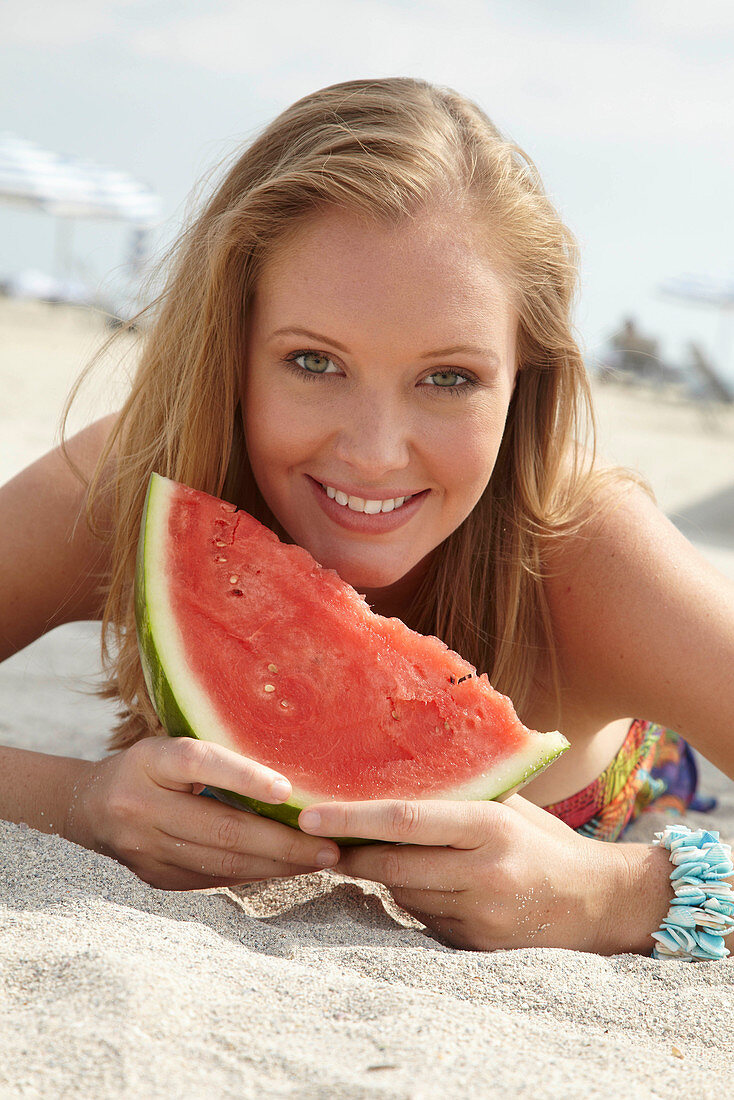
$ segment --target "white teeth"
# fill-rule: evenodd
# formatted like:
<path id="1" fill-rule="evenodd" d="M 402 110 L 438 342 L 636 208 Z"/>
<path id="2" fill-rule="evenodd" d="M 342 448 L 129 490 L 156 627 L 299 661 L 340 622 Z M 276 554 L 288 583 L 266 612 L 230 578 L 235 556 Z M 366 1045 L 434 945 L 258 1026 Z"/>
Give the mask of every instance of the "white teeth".
<path id="1" fill-rule="evenodd" d="M 369 514 L 377 514 L 381 512 L 389 512 L 401 506 L 407 500 L 411 497 L 402 497 L 380 501 L 376 500 L 368 500 L 354 496 L 350 496 L 330 486 L 322 485 L 330 498 L 335 499 L 338 504 L 348 507 L 352 510 Z"/>

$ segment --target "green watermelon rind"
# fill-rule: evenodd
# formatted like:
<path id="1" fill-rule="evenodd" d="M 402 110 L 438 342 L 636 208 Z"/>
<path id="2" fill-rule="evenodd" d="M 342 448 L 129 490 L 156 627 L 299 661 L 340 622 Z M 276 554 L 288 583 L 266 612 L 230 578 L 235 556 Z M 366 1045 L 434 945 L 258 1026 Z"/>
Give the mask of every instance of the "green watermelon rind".
<path id="1" fill-rule="evenodd" d="M 172 737 L 184 736 L 218 743 L 236 750 L 226 730 L 206 705 L 205 693 L 185 673 L 186 663 L 182 653 L 177 663 L 177 629 L 167 609 L 164 573 L 155 557 L 167 545 L 167 515 L 177 484 L 153 472 L 150 478 L 145 499 L 136 559 L 135 610 L 138 643 L 145 680 L 152 703 L 165 730 Z M 569 748 L 569 743 L 559 732 L 543 733 L 530 732 L 525 751 L 512 756 L 504 773 L 496 769 L 491 777 L 485 774 L 441 793 L 443 799 L 490 801 L 499 800 L 520 789 L 552 764 L 558 756 Z M 296 828 L 301 810 L 316 802 L 328 801 L 328 797 L 294 788 L 288 802 L 271 804 L 222 788 L 209 787 L 223 802 L 244 810 L 249 810 Z M 341 845 L 375 843 L 370 840 L 348 837 L 332 837 Z M 178 664 L 183 670 L 178 690 L 171 682 L 167 667 L 174 676 Z M 197 717 L 187 718 L 192 709 L 201 711 Z M 208 736 L 202 737 L 195 731 L 206 728 Z M 168 649 L 164 655 L 159 650 L 159 643 Z"/>

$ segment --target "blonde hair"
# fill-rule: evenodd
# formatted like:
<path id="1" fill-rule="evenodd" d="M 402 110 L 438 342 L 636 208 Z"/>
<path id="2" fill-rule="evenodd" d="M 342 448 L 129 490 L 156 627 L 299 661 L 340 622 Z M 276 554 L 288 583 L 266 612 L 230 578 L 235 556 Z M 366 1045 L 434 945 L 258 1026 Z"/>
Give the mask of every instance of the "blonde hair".
<path id="1" fill-rule="evenodd" d="M 249 301 L 268 257 L 310 218 L 332 208 L 347 209 L 383 224 L 393 224 L 443 202 L 466 212 L 510 264 L 519 317 L 517 351 L 519 371 L 498 459 L 485 493 L 465 521 L 442 543 L 405 618 L 413 629 L 440 637 L 481 671 L 522 710 L 539 678 L 548 680 L 560 699 L 552 626 L 542 583 L 549 545 L 578 528 L 603 472 L 594 469 L 593 412 L 585 367 L 570 325 L 579 265 L 576 242 L 547 197 L 533 162 L 518 146 L 505 138 L 476 104 L 452 90 L 415 79 L 391 78 L 343 82 L 308 95 L 284 111 L 238 157 L 164 260 L 171 268 L 165 287 L 146 312 L 153 321 L 145 332 L 136 377 L 97 466 L 88 496 L 90 518 L 102 487 L 102 470 L 115 448 L 113 546 L 102 628 L 105 695 L 119 698 L 124 709 L 109 746 L 117 750 L 160 728 L 144 684 L 136 643 L 133 595 L 136 546 L 146 487 L 151 470 L 233 502 L 272 527 L 275 521 L 259 491 L 249 465 L 238 405 Z M 578 445 L 585 431 L 592 437 L 591 450 Z"/>

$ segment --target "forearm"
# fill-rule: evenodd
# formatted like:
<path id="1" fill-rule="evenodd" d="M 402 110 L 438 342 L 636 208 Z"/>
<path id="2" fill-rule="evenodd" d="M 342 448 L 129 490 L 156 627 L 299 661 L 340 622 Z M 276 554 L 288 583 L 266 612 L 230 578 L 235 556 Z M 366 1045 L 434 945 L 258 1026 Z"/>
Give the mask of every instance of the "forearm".
<path id="1" fill-rule="evenodd" d="M 667 849 L 659 845 L 617 844 L 623 875 L 613 911 L 616 919 L 610 920 L 607 932 L 609 947 L 605 954 L 630 953 L 650 955 L 655 944 L 652 934 L 660 929 L 669 909 L 674 893 L 670 878 L 672 867 Z M 734 876 L 724 880 L 734 885 Z"/>
<path id="2" fill-rule="evenodd" d="M 76 793 L 87 777 L 93 764 L 83 760 L 0 746 L 0 819 L 18 823 L 23 822 L 42 832 L 54 833 L 87 847 L 92 847 L 91 838 L 83 834 L 73 812 Z"/>

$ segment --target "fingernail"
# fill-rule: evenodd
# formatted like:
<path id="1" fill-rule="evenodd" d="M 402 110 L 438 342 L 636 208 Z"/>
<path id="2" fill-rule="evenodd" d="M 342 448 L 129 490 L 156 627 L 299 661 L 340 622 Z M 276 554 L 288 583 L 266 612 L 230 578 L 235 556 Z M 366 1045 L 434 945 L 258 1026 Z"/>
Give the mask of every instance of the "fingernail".
<path id="1" fill-rule="evenodd" d="M 302 812 L 299 819 L 299 825 L 303 828 L 309 829 L 313 828 L 315 829 L 319 827 L 321 823 L 321 816 L 316 810 L 307 810 Z"/>
<path id="2" fill-rule="evenodd" d="M 281 800 L 286 800 L 291 795 L 291 784 L 285 778 L 281 778 L 274 781 L 271 787 L 271 790 L 274 797 Z"/>
<path id="3" fill-rule="evenodd" d="M 322 849 L 317 855 L 315 859 L 316 864 L 321 867 L 333 866 L 338 862 L 339 856 L 331 849 Z"/>

